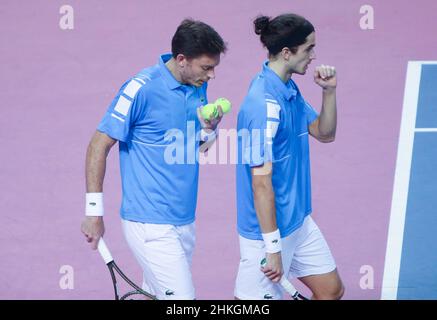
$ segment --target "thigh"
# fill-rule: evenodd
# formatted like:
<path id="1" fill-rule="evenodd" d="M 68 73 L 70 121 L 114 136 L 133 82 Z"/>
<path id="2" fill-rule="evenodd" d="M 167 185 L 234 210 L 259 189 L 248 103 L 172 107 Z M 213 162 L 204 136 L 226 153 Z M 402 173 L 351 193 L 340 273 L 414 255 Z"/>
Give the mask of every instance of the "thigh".
<path id="1" fill-rule="evenodd" d="M 144 286 L 148 289 L 160 299 L 194 299 L 195 295 L 189 261 L 187 254 L 182 244 L 183 242 L 176 226 L 160 224 L 147 224 L 123 220 L 123 231 L 129 246 L 143 270 L 144 280 Z"/>
<path id="2" fill-rule="evenodd" d="M 311 217 L 309 215 L 305 220 L 299 231 L 300 231 L 299 238 L 297 241 L 297 246 L 295 249 L 291 263 L 290 272 L 293 277 L 299 278 L 312 275 L 325 274 L 334 271 L 336 267 L 335 262 L 328 245 L 323 235 L 318 227 Z"/>
<path id="3" fill-rule="evenodd" d="M 290 272 L 293 277 L 298 278 L 312 291 L 315 298 L 336 298 L 342 291 L 342 284 L 336 268 L 336 264 L 328 245 L 322 233 L 312 218 L 309 215 L 301 228 L 301 238 L 294 253 L 290 268 Z"/>

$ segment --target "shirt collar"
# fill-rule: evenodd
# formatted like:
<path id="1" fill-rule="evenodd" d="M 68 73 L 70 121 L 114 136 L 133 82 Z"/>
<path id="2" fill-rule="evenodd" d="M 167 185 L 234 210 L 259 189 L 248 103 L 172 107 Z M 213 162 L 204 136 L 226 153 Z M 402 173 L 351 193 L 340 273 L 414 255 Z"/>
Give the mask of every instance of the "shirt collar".
<path id="1" fill-rule="evenodd" d="M 263 67 L 263 73 L 266 78 L 270 81 L 271 81 L 275 89 L 287 100 L 295 99 L 297 95 L 297 90 L 294 89 L 294 84 L 292 80 L 291 79 L 284 83 L 280 78 L 268 65 L 268 60 L 264 62 Z"/>
<path id="2" fill-rule="evenodd" d="M 175 79 L 173 75 L 170 71 L 165 64 L 167 61 L 171 59 L 172 55 L 173 54 L 164 54 L 162 55 L 161 55 L 158 62 L 162 76 L 163 76 L 165 81 L 171 90 L 184 86 L 180 82 Z"/>

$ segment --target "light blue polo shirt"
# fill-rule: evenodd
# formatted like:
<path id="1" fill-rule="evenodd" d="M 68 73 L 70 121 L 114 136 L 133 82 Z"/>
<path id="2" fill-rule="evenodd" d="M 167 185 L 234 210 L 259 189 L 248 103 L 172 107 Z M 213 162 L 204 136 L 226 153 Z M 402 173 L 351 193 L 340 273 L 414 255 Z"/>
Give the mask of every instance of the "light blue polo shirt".
<path id="1" fill-rule="evenodd" d="M 182 84 L 176 80 L 164 64 L 171 58 L 171 54 L 161 55 L 157 65 L 145 69 L 129 80 L 122 86 L 99 125 L 98 130 L 119 141 L 120 166 L 123 192 L 120 212 L 122 219 L 146 223 L 182 225 L 194 222 L 197 198 L 198 180 L 198 154 L 200 123 L 197 117 L 197 108 L 208 103 L 206 94 L 207 83 L 200 87 Z"/>
<path id="2" fill-rule="evenodd" d="M 303 98 L 296 84 L 291 79 L 285 84 L 268 66 L 266 61 L 262 70 L 253 80 L 239 112 L 237 125 L 238 131 L 238 163 L 236 167 L 237 185 L 237 221 L 239 235 L 249 239 L 262 240 L 261 231 L 256 214 L 252 186 L 251 167 L 259 166 L 266 162 L 272 162 L 273 169 L 272 184 L 275 195 L 276 218 L 281 237 L 285 237 L 301 226 L 305 217 L 311 213 L 311 187 L 308 127 L 319 115 Z"/>

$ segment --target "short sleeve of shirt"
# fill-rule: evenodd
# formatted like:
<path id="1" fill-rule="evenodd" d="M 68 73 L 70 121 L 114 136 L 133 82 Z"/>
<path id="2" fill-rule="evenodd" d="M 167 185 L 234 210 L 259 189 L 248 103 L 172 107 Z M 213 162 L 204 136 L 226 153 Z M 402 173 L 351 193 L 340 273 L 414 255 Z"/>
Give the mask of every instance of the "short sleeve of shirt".
<path id="1" fill-rule="evenodd" d="M 272 149 L 273 149 L 273 140 L 279 127 L 279 105 L 264 98 L 256 101 L 254 99 L 250 99 L 245 102 L 249 104 L 249 108 L 246 108 L 243 117 L 243 122 L 242 131 L 240 131 L 242 139 L 242 159 L 244 164 L 248 164 L 252 167 L 260 166 L 265 163 L 274 161 Z"/>
<path id="2" fill-rule="evenodd" d="M 131 129 L 139 118 L 145 114 L 147 102 L 144 85 L 134 79 L 131 79 L 124 84 L 120 89 L 118 93 L 110 105 L 106 113 L 100 123 L 97 129 L 99 131 L 105 133 L 112 138 L 120 141 L 127 142 Z"/>
<path id="3" fill-rule="evenodd" d="M 305 109 L 304 107 L 306 117 L 307 119 L 307 124 L 309 125 L 316 120 L 319 116 L 318 112 L 306 101 L 304 101 L 305 103 Z"/>

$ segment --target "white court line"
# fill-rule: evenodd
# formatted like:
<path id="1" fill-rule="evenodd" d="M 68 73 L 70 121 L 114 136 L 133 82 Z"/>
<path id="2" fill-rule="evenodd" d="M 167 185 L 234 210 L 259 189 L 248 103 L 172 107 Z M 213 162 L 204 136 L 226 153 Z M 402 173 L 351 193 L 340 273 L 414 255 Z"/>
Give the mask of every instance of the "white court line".
<path id="1" fill-rule="evenodd" d="M 421 72 L 423 62 L 415 61 L 409 61 L 406 78 L 402 116 L 399 140 L 395 175 L 388 236 L 383 279 L 381 297 L 381 299 L 388 300 L 393 300 L 397 299 L 398 286 L 401 258 L 408 193 L 413 146 L 419 91 Z"/>
<path id="2" fill-rule="evenodd" d="M 416 127 L 415 132 L 437 132 L 437 128 L 417 128 Z"/>
<path id="3" fill-rule="evenodd" d="M 409 63 L 416 63 L 421 65 L 430 64 L 437 64 L 437 61 L 425 61 L 427 60 L 422 61 L 416 60 L 418 61 L 409 61 Z"/>

